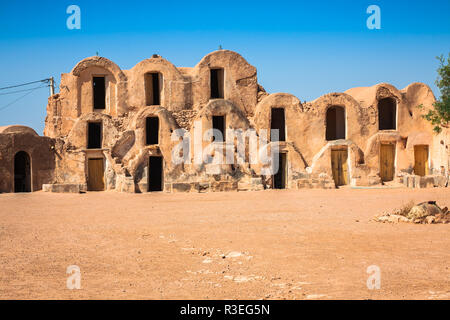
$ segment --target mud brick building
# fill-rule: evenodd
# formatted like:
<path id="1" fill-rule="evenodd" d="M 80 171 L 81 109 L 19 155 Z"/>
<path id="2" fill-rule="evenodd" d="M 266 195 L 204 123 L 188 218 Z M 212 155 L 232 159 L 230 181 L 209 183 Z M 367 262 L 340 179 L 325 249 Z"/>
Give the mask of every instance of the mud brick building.
<path id="1" fill-rule="evenodd" d="M 429 123 L 421 117 L 436 99 L 427 84 L 414 83 L 401 90 L 385 83 L 369 87 L 354 88 L 342 93 L 330 93 L 310 102 L 303 102 L 289 93 L 267 93 L 258 82 L 256 69 L 237 53 L 224 49 L 207 54 L 194 68 L 178 67 L 156 54 L 127 70 L 121 70 L 114 62 L 102 57 L 92 57 L 82 60 L 68 73 L 61 74 L 60 92 L 49 98 L 43 138 L 30 128 L 22 126 L 0 127 L 0 192 L 18 192 L 42 190 L 60 192 L 111 190 L 126 192 L 185 192 L 247 190 L 259 190 L 273 188 L 333 188 L 344 185 L 361 186 L 402 183 L 409 187 L 443 187 L 448 185 L 450 130 L 436 134 Z M 200 139 L 203 148 L 213 144 L 215 149 L 210 152 L 211 157 L 218 149 L 231 153 L 235 163 L 218 164 L 193 162 L 194 136 L 199 133 L 204 138 L 204 133 L 212 127 L 226 136 L 229 129 L 252 130 L 259 136 L 263 130 L 278 129 L 279 150 L 277 154 L 280 168 L 274 175 L 263 174 L 264 164 L 250 162 L 248 140 L 244 140 L 245 152 L 238 148 L 236 139 Z M 190 135 L 189 152 L 180 151 L 187 161 L 180 163 L 173 162 L 180 140 L 172 137 L 181 128 Z M 214 174 L 207 169 L 214 165 Z"/>

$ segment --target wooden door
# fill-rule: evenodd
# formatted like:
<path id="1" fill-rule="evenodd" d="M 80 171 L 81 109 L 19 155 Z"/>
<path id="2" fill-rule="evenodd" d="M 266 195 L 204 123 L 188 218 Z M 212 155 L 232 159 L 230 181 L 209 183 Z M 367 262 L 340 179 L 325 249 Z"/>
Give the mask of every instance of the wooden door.
<path id="1" fill-rule="evenodd" d="M 88 159 L 88 190 L 91 191 L 102 191 L 105 189 L 104 178 L 104 168 L 103 159 L 101 158 L 95 158 L 97 159 L 91 158 L 93 159 Z"/>
<path id="2" fill-rule="evenodd" d="M 417 145 L 415 146 L 414 147 L 414 159 L 415 157 L 414 173 L 415 175 L 424 176 L 428 174 L 428 145 Z"/>
<path id="3" fill-rule="evenodd" d="M 347 161 L 348 157 L 348 150 L 331 150 L 331 159 L 332 173 L 334 181 L 336 186 L 347 185 L 348 183 L 348 165 Z"/>
<path id="4" fill-rule="evenodd" d="M 391 181 L 394 179 L 395 167 L 394 165 L 395 161 L 395 145 L 391 144 L 381 144 L 380 147 L 380 176 L 382 181 Z"/>

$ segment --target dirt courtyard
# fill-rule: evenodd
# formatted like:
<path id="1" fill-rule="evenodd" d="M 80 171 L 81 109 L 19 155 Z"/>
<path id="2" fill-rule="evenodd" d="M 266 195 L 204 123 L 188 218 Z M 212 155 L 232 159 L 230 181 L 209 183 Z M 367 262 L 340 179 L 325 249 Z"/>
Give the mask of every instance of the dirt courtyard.
<path id="1" fill-rule="evenodd" d="M 450 225 L 385 224 L 371 221 L 374 215 L 396 208 L 410 201 L 436 200 L 440 206 L 450 206 L 450 189 L 376 189 L 292 190 L 195 194 L 125 194 L 113 192 L 78 194 L 55 194 L 39 192 L 30 194 L 0 194 L 0 299 L 450 299 Z M 71 265 L 79 266 L 81 273 L 81 289 L 67 290 L 67 267 Z M 366 284 L 368 278 L 367 267 L 377 265 L 381 272 L 381 288 L 369 291 Z"/>

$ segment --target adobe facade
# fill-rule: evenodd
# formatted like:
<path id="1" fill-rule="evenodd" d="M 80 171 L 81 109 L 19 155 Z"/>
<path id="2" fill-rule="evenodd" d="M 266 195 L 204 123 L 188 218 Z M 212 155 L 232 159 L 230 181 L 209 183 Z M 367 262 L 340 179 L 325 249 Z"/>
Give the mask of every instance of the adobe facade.
<path id="1" fill-rule="evenodd" d="M 14 158 L 20 150 L 29 155 L 33 190 L 53 191 L 113 190 L 125 192 L 190 192 L 271 189 L 332 188 L 345 185 L 360 187 L 403 184 L 409 187 L 443 187 L 448 185 L 450 154 L 450 135 L 447 129 L 438 134 L 434 133 L 431 125 L 420 116 L 431 108 L 435 98 L 430 88 L 423 83 L 414 83 L 401 90 L 383 82 L 372 87 L 354 88 L 342 93 L 330 93 L 310 102 L 303 102 L 289 93 L 267 93 L 257 81 L 257 70 L 237 53 L 225 49 L 209 53 L 193 68 L 177 67 L 158 55 L 140 62 L 130 70 L 121 70 L 114 62 L 102 57 L 92 57 L 82 60 L 68 73 L 61 74 L 60 92 L 49 98 L 45 123 L 44 137 L 39 137 L 28 128 L 22 127 L 0 133 L 0 192 L 14 192 Z M 279 163 L 279 171 L 267 174 L 267 162 L 251 161 L 251 137 L 262 138 L 267 134 L 266 152 Z M 223 135 L 225 141 L 207 134 L 209 129 L 215 129 Z M 231 132 L 244 132 L 243 145 Z M 226 154 L 234 161 L 214 162 Z M 275 144 L 279 147 L 276 153 L 270 154 Z M 279 130 L 277 140 L 271 129 Z M 197 151 L 199 142 L 201 146 L 200 156 Z"/>

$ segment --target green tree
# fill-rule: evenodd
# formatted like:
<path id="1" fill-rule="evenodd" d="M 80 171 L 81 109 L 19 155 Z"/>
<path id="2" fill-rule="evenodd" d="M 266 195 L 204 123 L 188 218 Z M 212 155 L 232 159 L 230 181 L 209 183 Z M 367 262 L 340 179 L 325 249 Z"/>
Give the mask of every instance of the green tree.
<path id="1" fill-rule="evenodd" d="M 429 110 L 423 117 L 434 125 L 434 131 L 438 133 L 442 132 L 442 128 L 449 128 L 450 120 L 450 52 L 447 61 L 447 65 L 443 55 L 437 58 L 440 62 L 439 68 L 437 69 L 438 75 L 436 82 L 437 87 L 440 89 L 441 96 L 433 105 L 433 109 Z M 423 108 L 423 104 L 418 107 Z"/>

